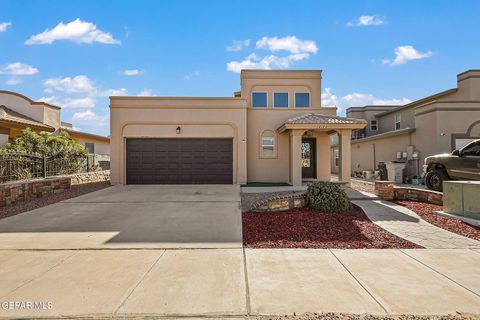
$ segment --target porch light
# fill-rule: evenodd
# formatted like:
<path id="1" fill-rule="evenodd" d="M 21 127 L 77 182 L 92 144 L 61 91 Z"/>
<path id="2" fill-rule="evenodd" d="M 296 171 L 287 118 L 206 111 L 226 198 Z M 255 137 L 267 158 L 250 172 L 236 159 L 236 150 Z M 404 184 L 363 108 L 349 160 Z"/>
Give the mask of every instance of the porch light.
<path id="1" fill-rule="evenodd" d="M 180 134 L 181 132 L 181 128 L 179 125 L 176 129 L 176 134 Z"/>

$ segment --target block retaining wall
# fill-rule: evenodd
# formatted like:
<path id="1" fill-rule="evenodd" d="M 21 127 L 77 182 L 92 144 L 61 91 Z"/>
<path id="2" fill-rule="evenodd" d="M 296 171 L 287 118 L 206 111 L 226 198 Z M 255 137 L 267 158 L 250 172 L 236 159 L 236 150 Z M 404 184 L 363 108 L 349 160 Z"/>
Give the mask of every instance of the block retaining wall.
<path id="1" fill-rule="evenodd" d="M 81 173 L 72 175 L 37 179 L 9 182 L 0 184 L 0 207 L 10 206 L 10 205 L 20 201 L 27 201 L 31 199 L 39 198 L 63 192 L 71 188 L 72 185 L 76 185 L 88 183 L 92 183 L 105 181 L 109 181 L 110 177 L 110 171 L 108 170 L 95 172 Z"/>
<path id="2" fill-rule="evenodd" d="M 375 194 L 381 198 L 385 200 L 410 200 L 423 202 L 435 204 L 439 205 L 443 205 L 443 193 L 431 190 L 427 190 L 405 187 L 400 187 L 396 186 L 390 181 L 375 181 Z"/>

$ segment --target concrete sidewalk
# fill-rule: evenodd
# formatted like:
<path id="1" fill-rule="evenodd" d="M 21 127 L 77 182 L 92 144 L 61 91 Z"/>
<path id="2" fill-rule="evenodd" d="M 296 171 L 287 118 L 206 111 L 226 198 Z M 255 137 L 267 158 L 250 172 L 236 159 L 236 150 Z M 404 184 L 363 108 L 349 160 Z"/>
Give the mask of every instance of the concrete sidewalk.
<path id="1" fill-rule="evenodd" d="M 0 302 L 50 302 L 53 307 L 39 310 L 0 308 L 0 317 L 95 316 L 113 316 L 230 317 L 242 317 L 246 315 L 279 315 L 309 312 L 331 312 L 383 314 L 452 314 L 456 312 L 480 313 L 480 250 L 426 250 L 371 250 L 251 249 L 141 250 L 78 250 L 36 251 L 0 250 Z"/>

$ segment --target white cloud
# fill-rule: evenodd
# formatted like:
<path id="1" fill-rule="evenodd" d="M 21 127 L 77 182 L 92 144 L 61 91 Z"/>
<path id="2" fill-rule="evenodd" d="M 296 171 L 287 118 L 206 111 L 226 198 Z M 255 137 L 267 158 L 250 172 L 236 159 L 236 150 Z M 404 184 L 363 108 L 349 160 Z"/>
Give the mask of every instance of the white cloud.
<path id="1" fill-rule="evenodd" d="M 59 106 L 63 108 L 79 109 L 84 108 L 91 108 L 95 107 L 96 102 L 94 98 L 88 97 L 82 97 L 78 98 L 64 97 L 64 98 L 56 96 L 51 96 L 47 97 L 42 97 L 36 101 L 41 101 Z"/>
<path id="2" fill-rule="evenodd" d="M 95 42 L 106 44 L 120 44 L 121 42 L 113 38 L 111 34 L 98 29 L 96 25 L 90 22 L 83 21 L 78 18 L 77 19 L 65 24 L 61 22 L 51 30 L 47 28 L 44 32 L 32 36 L 24 43 L 28 45 L 41 44 L 51 44 L 55 41 L 60 40 L 69 40 L 78 43 L 84 43 L 91 44 Z"/>
<path id="3" fill-rule="evenodd" d="M 193 80 L 191 79 L 200 75 L 200 72 L 199 71 L 195 71 L 191 73 L 184 76 L 184 79 L 188 81 L 191 80 Z"/>
<path id="4" fill-rule="evenodd" d="M 73 121 L 81 121 L 81 122 L 98 120 L 99 118 L 99 116 L 95 113 L 90 110 L 85 110 L 87 111 L 78 112 L 74 113 L 73 117 L 72 118 Z"/>
<path id="5" fill-rule="evenodd" d="M 11 86 L 20 84 L 21 82 L 22 81 L 18 78 L 13 77 L 9 79 L 4 83 L 7 85 L 11 85 Z"/>
<path id="6" fill-rule="evenodd" d="M 274 55 L 270 55 L 260 58 L 254 53 L 252 53 L 243 60 L 241 61 L 232 61 L 227 63 L 227 70 L 233 72 L 239 73 L 243 69 L 288 69 L 293 62 L 304 60 L 309 58 L 309 53 L 298 54 L 294 54 L 282 57 Z"/>
<path id="7" fill-rule="evenodd" d="M 260 49 L 265 49 L 273 52 L 280 51 L 287 51 L 294 54 L 301 53 L 316 53 L 318 50 L 315 41 L 309 40 L 301 40 L 294 36 L 287 36 L 285 37 L 264 37 L 256 42 L 256 47 Z"/>
<path id="8" fill-rule="evenodd" d="M 154 94 L 152 90 L 150 89 L 145 89 L 143 90 L 136 95 L 138 96 L 154 96 Z"/>
<path id="9" fill-rule="evenodd" d="M 128 94 L 128 90 L 125 88 L 120 88 L 118 89 L 108 89 L 100 93 L 100 96 L 107 96 L 105 97 L 114 96 L 124 96 Z"/>
<path id="10" fill-rule="evenodd" d="M 293 63 L 308 59 L 312 53 L 315 54 L 318 50 L 315 42 L 311 40 L 301 40 L 294 36 L 288 36 L 284 37 L 264 37 L 256 42 L 256 49 L 264 49 L 272 52 L 272 54 L 261 56 L 254 52 L 245 57 L 243 60 L 237 61 L 231 61 L 227 63 L 227 70 L 233 72 L 239 73 L 243 69 L 285 69 L 290 68 Z M 289 53 L 285 55 L 277 54 L 278 51 L 286 51 Z"/>
<path id="11" fill-rule="evenodd" d="M 407 63 L 408 61 L 421 59 L 428 58 L 433 56 L 433 52 L 429 51 L 425 52 L 420 52 L 411 45 L 406 45 L 404 46 L 399 46 L 394 50 L 395 56 L 394 60 L 388 59 L 381 60 L 383 64 L 387 64 L 391 66 L 394 66 Z"/>
<path id="12" fill-rule="evenodd" d="M 47 79 L 44 83 L 45 88 L 45 92 L 51 92 L 56 91 L 70 93 L 85 93 L 94 94 L 96 91 L 94 84 L 87 76 L 83 75 L 79 75 L 74 77 L 60 77 Z"/>
<path id="13" fill-rule="evenodd" d="M 226 50 L 231 52 L 240 51 L 249 46 L 250 46 L 251 39 L 248 39 L 244 40 L 234 40 L 232 45 L 226 47 Z"/>
<path id="14" fill-rule="evenodd" d="M 123 74 L 127 76 L 135 76 L 140 75 L 144 73 L 144 70 L 134 69 L 127 69 L 123 71 Z"/>
<path id="15" fill-rule="evenodd" d="M 4 22 L 0 23 L 0 32 L 6 32 L 9 27 L 11 27 L 12 23 L 10 22 Z"/>
<path id="16" fill-rule="evenodd" d="M 372 26 L 376 26 L 385 24 L 385 20 L 377 16 L 373 15 L 362 15 L 364 16 L 360 16 L 357 20 L 351 21 L 347 23 L 347 26 L 353 27 Z"/>
<path id="17" fill-rule="evenodd" d="M 16 62 L 7 65 L 1 69 L 0 70 L 0 74 L 19 75 L 33 75 L 39 72 L 40 71 L 36 68 L 30 65 L 18 62 Z"/>
<path id="18" fill-rule="evenodd" d="M 360 93 L 356 92 L 352 93 L 339 97 L 333 94 L 331 88 L 326 88 L 322 94 L 322 107 L 335 107 L 339 108 L 339 111 L 350 107 L 356 107 L 368 105 L 403 105 L 411 102 L 411 100 L 405 97 L 401 98 L 392 98 L 388 99 L 376 97 L 375 95 L 368 93 Z"/>

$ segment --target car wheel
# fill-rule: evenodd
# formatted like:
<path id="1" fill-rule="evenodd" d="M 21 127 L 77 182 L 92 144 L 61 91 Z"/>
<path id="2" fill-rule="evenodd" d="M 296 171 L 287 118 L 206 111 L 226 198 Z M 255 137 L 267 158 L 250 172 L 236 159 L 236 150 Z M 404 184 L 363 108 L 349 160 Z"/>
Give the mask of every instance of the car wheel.
<path id="1" fill-rule="evenodd" d="M 443 189 L 443 181 L 448 180 L 448 176 L 442 171 L 438 170 L 433 170 L 428 172 L 425 178 L 425 182 L 427 187 L 432 190 L 441 192 Z"/>

